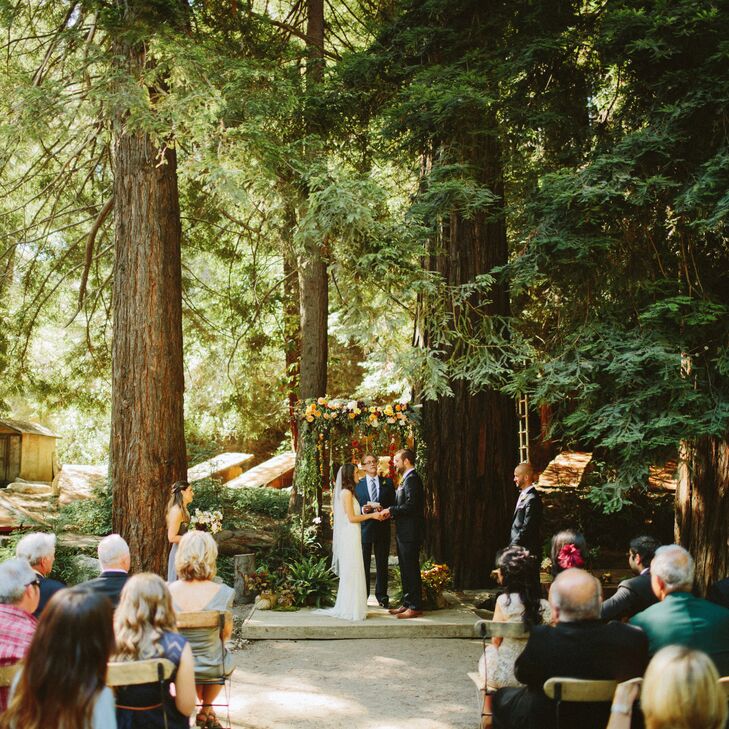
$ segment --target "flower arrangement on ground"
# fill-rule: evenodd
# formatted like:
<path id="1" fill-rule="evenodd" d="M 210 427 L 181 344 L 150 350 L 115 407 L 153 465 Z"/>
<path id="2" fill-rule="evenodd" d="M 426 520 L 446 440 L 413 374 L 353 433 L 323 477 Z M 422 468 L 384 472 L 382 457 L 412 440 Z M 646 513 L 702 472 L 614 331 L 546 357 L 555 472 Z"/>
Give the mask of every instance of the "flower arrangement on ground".
<path id="1" fill-rule="evenodd" d="M 428 605 L 435 607 L 445 607 L 443 595 L 444 590 L 451 585 L 452 579 L 452 574 L 450 568 L 445 564 L 426 563 L 421 569 L 421 577 L 423 593 L 423 598 Z"/>

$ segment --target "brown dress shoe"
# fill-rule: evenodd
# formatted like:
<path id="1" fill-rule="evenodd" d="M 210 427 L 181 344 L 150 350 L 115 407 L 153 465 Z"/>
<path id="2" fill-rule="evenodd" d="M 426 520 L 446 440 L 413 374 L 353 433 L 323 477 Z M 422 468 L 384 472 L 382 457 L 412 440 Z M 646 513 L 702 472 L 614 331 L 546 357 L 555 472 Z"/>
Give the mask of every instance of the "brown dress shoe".
<path id="1" fill-rule="evenodd" d="M 397 608 L 393 608 L 388 610 L 389 614 L 394 615 L 398 615 L 407 611 L 408 610 L 407 606 L 402 606 Z"/>
<path id="2" fill-rule="evenodd" d="M 423 615 L 423 610 L 417 610 L 410 608 L 405 611 L 397 615 L 397 619 L 407 619 L 419 617 Z"/>

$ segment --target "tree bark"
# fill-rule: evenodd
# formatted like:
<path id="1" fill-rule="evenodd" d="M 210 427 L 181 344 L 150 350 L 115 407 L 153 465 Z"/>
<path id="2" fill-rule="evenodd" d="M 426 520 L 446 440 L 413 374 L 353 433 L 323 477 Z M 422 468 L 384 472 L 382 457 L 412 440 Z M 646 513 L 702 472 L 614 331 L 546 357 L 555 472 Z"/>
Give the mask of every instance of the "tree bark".
<path id="1" fill-rule="evenodd" d="M 682 443 L 678 482 L 675 497 L 675 540 L 690 552 L 696 562 L 696 584 L 702 592 L 714 581 L 725 578 L 729 572 L 729 551 L 727 541 L 729 537 L 729 437 L 720 438 L 705 436 L 694 441 Z"/>
<path id="2" fill-rule="evenodd" d="M 114 141 L 115 256 L 113 290 L 112 400 L 111 461 L 114 529 L 128 541 L 132 558 L 132 571 L 145 570 L 165 574 L 168 548 L 165 524 L 165 512 L 172 482 L 186 477 L 186 454 L 183 413 L 184 388 L 181 297 L 181 229 L 175 148 L 161 149 L 144 133 L 126 128 L 124 117 L 115 118 Z M 129 71 L 138 74 L 145 68 L 144 49 L 136 46 L 123 48 Z"/>
<path id="3" fill-rule="evenodd" d="M 446 562 L 453 570 L 455 587 L 462 588 L 484 586 L 492 568 L 496 551 L 507 544 L 509 524 L 516 497 L 513 484 L 513 470 L 518 457 L 515 406 L 513 400 L 496 391 L 486 390 L 471 395 L 467 382 L 455 381 L 450 383 L 454 396 L 424 402 L 423 407 L 423 430 L 427 446 L 426 483 L 426 553 L 440 562 Z M 450 216 L 438 246 L 427 258 L 426 267 L 441 274 L 447 285 L 456 286 L 473 282 L 475 277 L 507 262 L 508 251 L 504 217 L 492 211 L 491 215 L 481 213 L 468 220 L 457 214 Z M 493 133 L 496 121 L 492 119 L 491 135 L 482 137 L 471 149 L 463 149 L 464 160 L 475 166 L 479 180 L 503 200 L 502 168 L 498 143 Z M 509 314 L 509 297 L 505 284 L 496 283 L 490 293 L 489 303 L 473 298 L 473 317 Z"/>

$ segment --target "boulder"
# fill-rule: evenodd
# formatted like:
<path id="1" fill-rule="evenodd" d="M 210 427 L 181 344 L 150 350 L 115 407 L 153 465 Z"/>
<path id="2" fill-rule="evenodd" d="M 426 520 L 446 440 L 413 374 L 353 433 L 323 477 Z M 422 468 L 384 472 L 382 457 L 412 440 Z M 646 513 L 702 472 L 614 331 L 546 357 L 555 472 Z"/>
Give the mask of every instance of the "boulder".
<path id="1" fill-rule="evenodd" d="M 93 498 L 96 491 L 102 488 L 106 485 L 108 474 L 108 466 L 104 465 L 98 466 L 75 464 L 64 464 L 54 480 L 54 485 L 59 495 L 59 500 L 62 506 L 76 500 Z"/>
<path id="2" fill-rule="evenodd" d="M 7 491 L 20 494 L 43 495 L 52 495 L 52 487 L 50 482 L 33 482 L 18 478 L 18 479 L 7 486 Z"/>
<path id="3" fill-rule="evenodd" d="M 253 552 L 259 549 L 264 549 L 272 547 L 274 543 L 274 538 L 271 534 L 253 529 L 239 529 L 235 530 L 223 530 L 214 535 L 220 553 L 227 556 L 233 556 Z"/>

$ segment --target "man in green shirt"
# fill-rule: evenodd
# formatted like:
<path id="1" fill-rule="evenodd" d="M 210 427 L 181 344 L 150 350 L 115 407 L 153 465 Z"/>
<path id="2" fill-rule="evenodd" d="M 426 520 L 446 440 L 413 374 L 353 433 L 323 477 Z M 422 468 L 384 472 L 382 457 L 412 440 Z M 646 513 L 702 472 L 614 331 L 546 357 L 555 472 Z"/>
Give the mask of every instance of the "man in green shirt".
<path id="1" fill-rule="evenodd" d="M 720 675 L 729 675 L 729 610 L 706 600 L 696 597 L 691 593 L 694 579 L 694 562 L 691 556 L 684 548 L 677 545 L 669 545 L 658 548 L 651 564 L 651 586 L 659 602 L 631 618 L 630 623 L 642 629 L 648 637 L 650 655 L 654 654 L 665 646 L 675 644 L 687 646 L 707 653 L 715 663 Z"/>

